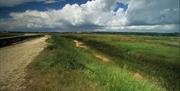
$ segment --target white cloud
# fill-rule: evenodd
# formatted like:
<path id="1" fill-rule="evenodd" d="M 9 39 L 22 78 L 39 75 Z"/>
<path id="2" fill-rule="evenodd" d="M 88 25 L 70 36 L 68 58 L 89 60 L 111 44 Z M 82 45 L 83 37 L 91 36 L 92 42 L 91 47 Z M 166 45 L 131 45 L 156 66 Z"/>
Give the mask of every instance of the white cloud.
<path id="1" fill-rule="evenodd" d="M 165 24 L 163 25 L 141 25 L 135 26 L 137 25 L 127 26 L 113 27 L 105 27 L 93 30 L 96 31 L 105 31 L 120 32 L 152 32 L 167 33 L 172 33 L 179 32 L 179 24 Z"/>
<path id="2" fill-rule="evenodd" d="M 28 10 L 25 12 L 17 13 L 15 12 L 10 14 L 10 15 L 12 18 L 8 20 L 1 20 L 0 25 L 3 28 L 2 26 L 10 26 L 6 28 L 6 30 L 19 29 L 36 29 L 45 28 L 66 29 L 72 27 L 77 27 L 85 25 L 86 26 L 96 25 L 99 26 L 107 26 L 121 25 L 125 24 L 126 20 L 124 13 L 122 10 L 120 10 L 114 15 L 111 9 L 112 6 L 115 2 L 115 0 L 97 0 L 95 1 L 89 1 L 85 4 L 80 5 L 80 7 L 78 4 L 68 5 L 70 4 L 65 5 L 62 9 L 58 10 L 39 11 L 33 10 Z"/>
<path id="3" fill-rule="evenodd" d="M 46 0 L 45 3 L 47 4 L 51 3 L 55 3 L 59 1 L 64 1 L 65 0 L 58 0 L 58 1 L 56 0 Z"/>
<path id="4" fill-rule="evenodd" d="M 131 0 L 96 0 L 94 1 L 89 1 L 85 4 L 80 5 L 76 4 L 71 5 L 69 4 L 65 5 L 62 9 L 56 10 L 41 11 L 33 10 L 26 10 L 28 11 L 18 13 L 14 12 L 10 14 L 11 18 L 9 19 L 1 19 L 0 22 L 0 28 L 3 30 L 40 30 L 49 29 L 69 31 L 75 31 L 80 29 L 92 27 L 101 26 L 101 28 L 109 31 L 114 31 L 110 28 L 118 28 L 115 30 L 120 31 L 159 31 L 166 32 L 170 30 L 170 31 L 174 32 L 179 30 L 179 18 L 178 14 L 179 12 L 178 3 L 177 5 L 178 0 L 165 0 L 167 1 L 161 0 L 137 0 L 139 1 Z M 123 9 L 120 9 L 116 12 L 112 12 L 112 8 L 115 2 L 118 2 L 116 1 L 121 2 L 128 3 L 129 5 L 127 12 L 124 12 Z M 103 25 L 104 28 L 102 28 Z"/>

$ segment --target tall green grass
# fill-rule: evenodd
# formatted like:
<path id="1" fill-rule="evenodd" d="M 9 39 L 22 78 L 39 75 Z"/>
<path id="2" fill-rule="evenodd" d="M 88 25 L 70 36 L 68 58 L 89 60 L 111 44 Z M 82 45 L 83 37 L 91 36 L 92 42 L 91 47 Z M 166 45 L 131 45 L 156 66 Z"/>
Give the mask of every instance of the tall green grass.
<path id="1" fill-rule="evenodd" d="M 149 79 L 158 83 L 164 86 L 170 91 L 178 91 L 179 89 L 179 80 L 178 80 L 180 76 L 180 60 L 179 62 L 180 56 L 180 50 L 179 45 L 174 46 L 174 44 L 178 44 L 180 40 L 180 38 L 172 37 L 166 37 L 136 36 L 131 36 L 111 35 L 74 35 L 68 36 L 70 35 L 64 36 L 63 34 L 64 37 L 72 39 L 76 39 L 82 41 L 96 50 L 100 51 L 111 57 L 115 63 L 119 64 L 119 67 L 123 68 L 125 64 L 126 65 L 128 70 L 129 70 L 143 74 Z"/>
<path id="2" fill-rule="evenodd" d="M 96 58 L 93 54 L 92 50 L 94 50 L 95 49 L 83 49 L 75 47 L 74 42 L 73 44 L 73 39 L 62 37 L 59 35 L 52 35 L 52 36 L 48 41 L 50 44 L 36 59 L 28 68 L 27 85 L 28 85 L 26 90 L 29 91 L 84 91 L 165 91 L 165 88 L 160 86 L 161 85 L 155 84 L 145 79 L 135 79 L 126 66 L 122 67 L 121 67 L 113 62 L 106 62 L 108 63 L 103 62 L 99 59 Z M 114 60 L 113 58 L 112 61 Z"/>

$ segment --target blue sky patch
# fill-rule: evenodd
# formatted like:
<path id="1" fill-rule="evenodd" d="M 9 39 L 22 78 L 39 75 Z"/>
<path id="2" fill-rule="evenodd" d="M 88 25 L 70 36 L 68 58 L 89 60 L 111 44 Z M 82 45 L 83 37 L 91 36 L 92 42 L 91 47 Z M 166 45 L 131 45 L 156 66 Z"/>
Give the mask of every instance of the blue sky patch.
<path id="1" fill-rule="evenodd" d="M 119 2 L 115 3 L 115 4 L 113 8 L 113 11 L 116 12 L 118 11 L 118 9 L 122 8 L 124 12 L 128 9 L 128 4 L 123 3 Z"/>
<path id="2" fill-rule="evenodd" d="M 0 7 L 0 18 L 7 18 L 11 17 L 9 15 L 9 13 L 14 12 L 23 12 L 27 10 L 34 10 L 43 11 L 47 11 L 49 9 L 57 9 L 55 10 L 63 8 L 66 4 L 71 4 L 71 5 L 76 3 L 76 4 L 80 5 L 85 3 L 89 0 L 59 0 L 61 1 L 56 0 L 56 2 L 52 3 L 36 2 L 29 2 L 14 6 L 10 7 Z"/>

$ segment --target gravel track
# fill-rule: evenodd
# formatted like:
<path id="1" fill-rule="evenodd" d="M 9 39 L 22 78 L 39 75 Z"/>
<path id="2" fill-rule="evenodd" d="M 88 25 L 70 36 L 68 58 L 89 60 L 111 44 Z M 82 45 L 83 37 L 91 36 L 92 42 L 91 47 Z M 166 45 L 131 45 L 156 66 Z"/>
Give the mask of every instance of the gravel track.
<path id="1" fill-rule="evenodd" d="M 0 91 L 23 91 L 24 87 L 25 89 L 26 87 L 24 84 L 25 80 L 24 78 L 26 75 L 26 68 L 29 63 L 46 47 L 47 43 L 45 42 L 48 37 L 46 36 L 44 37 L 36 38 L 25 42 L 9 46 L 1 48 L 0 49 Z"/>

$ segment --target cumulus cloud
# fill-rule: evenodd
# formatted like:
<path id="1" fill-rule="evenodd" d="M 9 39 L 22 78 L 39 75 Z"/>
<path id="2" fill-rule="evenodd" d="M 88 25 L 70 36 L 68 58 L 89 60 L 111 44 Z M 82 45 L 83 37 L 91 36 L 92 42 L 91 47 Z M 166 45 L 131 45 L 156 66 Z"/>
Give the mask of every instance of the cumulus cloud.
<path id="1" fill-rule="evenodd" d="M 80 5 L 76 4 L 71 5 L 69 4 L 65 5 L 62 9 L 56 10 L 41 11 L 33 10 L 28 10 L 24 12 L 16 13 L 18 12 L 13 12 L 10 14 L 11 18 L 7 19 L 1 19 L 0 22 L 0 28 L 3 30 L 11 30 L 9 31 L 18 30 L 24 30 L 22 31 L 31 30 L 48 30 L 71 31 L 75 31 L 79 30 L 83 31 L 87 30 L 88 27 L 89 31 L 97 30 L 94 28 L 100 29 L 106 31 L 113 31 L 113 28 L 117 28 L 114 30 L 123 31 L 153 31 L 155 30 L 165 32 L 170 31 L 168 30 L 175 32 L 179 31 L 179 11 L 178 0 L 143 0 L 137 0 L 139 1 L 133 0 L 96 0 L 92 1 L 89 1 L 85 4 Z M 124 9 L 120 8 L 115 12 L 112 10 L 113 6 L 116 2 L 120 2 L 128 4 L 128 8 L 125 12 Z"/>
<path id="2" fill-rule="evenodd" d="M 179 25 L 177 24 L 165 24 L 163 25 L 140 25 L 136 26 L 138 25 L 125 26 L 115 27 L 116 26 L 112 27 L 103 27 L 95 28 L 93 31 L 96 31 L 103 32 L 101 31 L 106 32 L 110 31 L 113 32 L 142 32 L 155 33 L 159 32 L 160 33 L 174 33 L 179 32 Z M 85 31 L 91 31 L 93 30 L 88 29 Z"/>
<path id="3" fill-rule="evenodd" d="M 117 25 L 121 25 L 125 24 L 126 20 L 123 10 L 121 10 L 121 9 L 116 12 L 115 11 L 116 15 L 114 15 L 112 10 L 111 9 L 112 6 L 115 2 L 115 0 L 98 0 L 94 1 L 89 1 L 85 4 L 80 5 L 80 6 L 77 4 L 70 5 L 70 4 L 65 5 L 62 9 L 58 10 L 39 11 L 33 10 L 28 10 L 25 12 L 17 13 L 15 12 L 10 14 L 11 18 L 11 19 L 8 20 L 6 19 L 1 20 L 1 21 L 0 25 L 3 26 L 10 26 L 6 28 L 6 30 L 19 29 L 34 29 L 47 28 L 66 29 L 72 27 L 83 27 L 83 25 L 88 26 L 106 26 L 106 25 L 110 26 Z"/>

